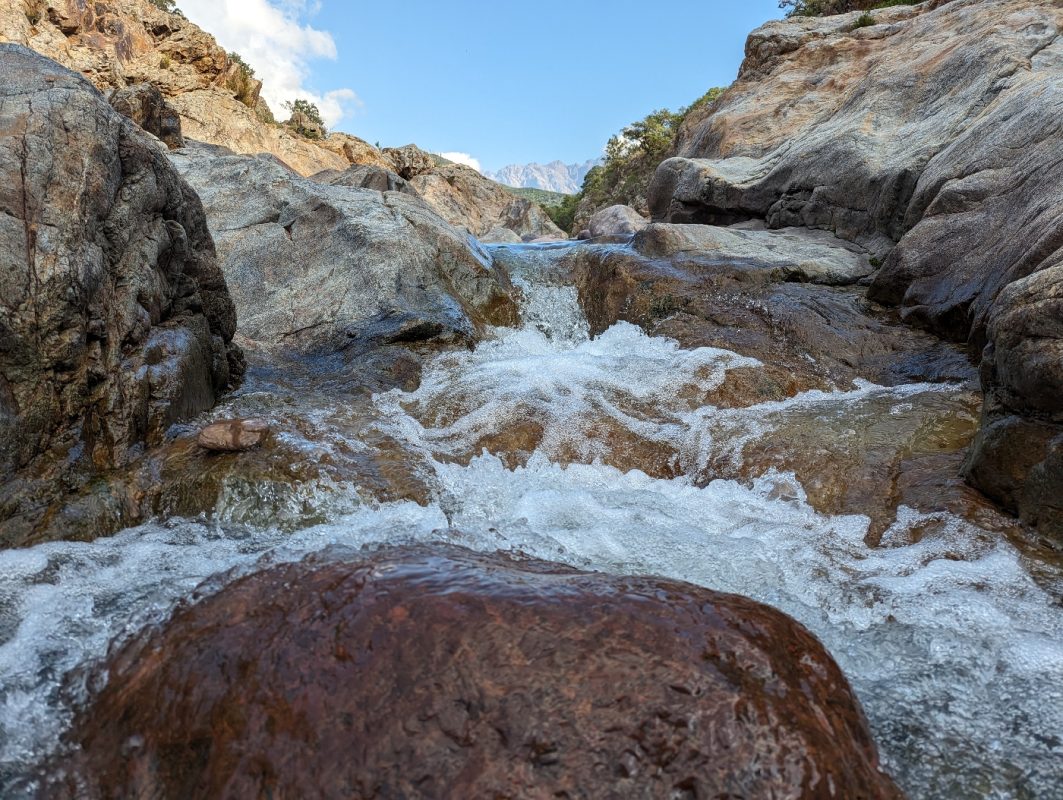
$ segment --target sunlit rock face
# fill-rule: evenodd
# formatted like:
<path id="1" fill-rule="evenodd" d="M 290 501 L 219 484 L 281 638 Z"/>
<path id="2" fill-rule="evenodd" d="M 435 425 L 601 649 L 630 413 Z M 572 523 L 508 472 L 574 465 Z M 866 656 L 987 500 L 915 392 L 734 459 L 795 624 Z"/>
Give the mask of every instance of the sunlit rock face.
<path id="1" fill-rule="evenodd" d="M 858 14 L 773 21 L 751 34 L 739 80 L 710 108 L 688 118 L 678 136 L 678 156 L 660 165 L 650 195 L 655 220 L 730 224 L 760 219 L 773 228 L 797 225 L 825 229 L 867 247 L 883 263 L 870 286 L 870 299 L 899 307 L 904 320 L 986 352 L 983 389 L 991 400 L 966 474 L 974 485 L 1055 536 L 1063 536 L 1063 514 L 1052 495 L 1058 484 L 1060 405 L 1042 403 L 1056 384 L 1061 349 L 1055 277 L 1035 275 L 1058 272 L 1063 256 L 1063 170 L 1058 156 L 1063 140 L 1058 121 L 1063 109 L 1063 8 L 1044 0 L 1001 3 L 957 0 L 873 11 L 874 25 L 856 27 Z M 1001 425 L 1027 442 L 1025 447 L 1002 448 Z"/>
<path id="2" fill-rule="evenodd" d="M 235 313 L 199 201 L 166 159 L 165 149 L 116 112 L 85 79 L 18 45 L 0 45 L 0 131 L 0 301 L 0 518 L 1 542 L 8 546 L 32 541 L 48 524 L 46 509 L 107 470 L 128 466 L 145 445 L 158 444 L 171 424 L 208 409 L 243 373 L 243 355 L 231 342 L 236 328 Z"/>
<path id="3" fill-rule="evenodd" d="M 0 0 L 0 39 L 23 44 L 81 74 L 105 92 L 140 83 L 154 84 L 179 114 L 184 135 L 196 140 L 222 144 L 242 153 L 271 153 L 302 174 L 311 174 L 327 168 L 344 169 L 351 163 L 373 163 L 380 153 L 362 141 L 342 134 L 325 146 L 292 133 L 285 127 L 266 123 L 256 109 L 262 107 L 260 80 L 247 79 L 214 37 L 179 14 L 166 12 L 147 0 L 78 1 Z"/>
<path id="4" fill-rule="evenodd" d="M 311 787 L 321 796 L 465 797 L 551 795 L 654 798 L 671 795 L 902 797 L 882 771 L 863 716 L 841 672 L 816 640 L 792 619 L 754 601 L 668 580 L 613 577 L 453 547 L 384 549 L 370 556 L 338 551 L 250 576 L 175 617 L 167 626 L 130 644 L 111 661 L 108 687 L 82 715 L 71 738 L 80 748 L 71 774 L 53 796 L 89 797 L 290 796 Z M 117 770 L 114 753 L 126 753 Z"/>

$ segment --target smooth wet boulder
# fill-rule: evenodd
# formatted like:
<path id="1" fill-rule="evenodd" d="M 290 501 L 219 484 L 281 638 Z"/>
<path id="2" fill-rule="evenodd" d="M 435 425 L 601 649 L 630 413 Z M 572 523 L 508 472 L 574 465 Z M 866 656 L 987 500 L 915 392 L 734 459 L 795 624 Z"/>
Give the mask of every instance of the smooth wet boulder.
<path id="1" fill-rule="evenodd" d="M 970 383 L 977 375 L 967 356 L 958 348 L 900 324 L 884 309 L 866 301 L 866 290 L 853 286 L 815 286 L 810 283 L 850 283 L 869 268 L 866 256 L 828 234 L 806 231 L 746 231 L 705 226 L 652 224 L 635 236 L 631 245 L 585 245 L 561 255 L 561 263 L 574 282 L 592 334 L 601 333 L 619 320 L 635 323 L 651 334 L 673 338 L 688 348 L 707 346 L 726 349 L 758 359 L 766 366 L 729 401 L 741 405 L 784 398 L 809 389 L 847 388 L 858 378 L 889 385 L 926 380 Z"/>
<path id="2" fill-rule="evenodd" d="M 205 450 L 216 452 L 242 452 L 260 445 L 270 431 L 269 421 L 262 419 L 231 419 L 214 422 L 200 430 L 196 437 L 196 443 Z"/>
<path id="3" fill-rule="evenodd" d="M 815 638 L 786 615 L 748 599 L 656 578 L 622 578 L 440 545 L 386 549 L 368 555 L 338 549 L 239 579 L 214 596 L 179 611 L 163 629 L 142 634 L 110 658 L 107 685 L 81 714 L 69 738 L 77 749 L 48 787 L 49 796 L 252 797 L 454 797 L 901 797 L 880 768 L 866 721 L 842 673 Z"/>
<path id="4" fill-rule="evenodd" d="M 649 224 L 648 220 L 634 209 L 625 205 L 614 205 L 603 209 L 592 215 L 587 225 L 591 238 L 606 236 L 634 234 Z"/>
<path id="5" fill-rule="evenodd" d="M 0 476 L 0 524 L 4 546 L 32 541 L 50 504 L 92 481 L 100 472 L 126 466 L 145 446 L 160 442 L 170 425 L 209 408 L 243 373 L 242 353 L 231 343 L 237 320 L 198 197 L 170 164 L 162 146 L 121 115 L 83 78 L 19 45 L 0 46 L 0 224 Z"/>
<path id="6" fill-rule="evenodd" d="M 121 114 L 129 118 L 143 129 L 160 139 L 172 150 L 184 146 L 180 117 L 174 108 L 168 104 L 160 91 L 155 85 L 148 83 L 140 83 L 135 85 L 114 90 L 108 98 L 112 107 Z"/>
<path id="7" fill-rule="evenodd" d="M 214 148 L 192 145 L 171 154 L 175 165 L 201 196 L 240 318 L 240 335 L 257 344 L 300 350 L 335 351 L 367 343 L 473 340 L 484 324 L 507 324 L 516 321 L 516 307 L 507 275 L 493 267 L 490 256 L 470 237 L 452 228 L 417 198 L 400 191 L 384 191 L 321 183 L 299 177 L 270 156 L 251 157 L 226 154 Z"/>

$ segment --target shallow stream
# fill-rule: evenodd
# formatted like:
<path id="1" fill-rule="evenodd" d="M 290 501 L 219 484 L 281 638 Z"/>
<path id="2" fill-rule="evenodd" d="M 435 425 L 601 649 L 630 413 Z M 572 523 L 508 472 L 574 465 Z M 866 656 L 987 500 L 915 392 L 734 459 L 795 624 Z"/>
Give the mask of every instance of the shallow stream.
<path id="1" fill-rule="evenodd" d="M 373 396 L 385 433 L 422 454 L 431 466 L 431 503 L 381 503 L 359 498 L 351 487 L 326 487 L 314 498 L 324 522 L 295 531 L 217 517 L 147 524 L 92 543 L 60 542 L 0 553 L 0 795 L 7 797 L 57 743 L 83 688 L 63 677 L 106 654 L 110 641 L 160 619 L 212 575 L 235 569 L 229 578 L 211 580 L 204 592 L 263 562 L 296 559 L 329 545 L 446 541 L 484 550 L 518 550 L 537 557 L 610 572 L 658 574 L 752 597 L 792 614 L 820 637 L 852 682 L 872 723 L 887 768 L 914 798 L 1063 798 L 1063 568 L 1032 556 L 1000 534 L 946 513 L 927 515 L 903 507 L 874 549 L 865 543 L 870 519 L 860 515 L 828 516 L 814 511 L 794 474 L 771 469 L 750 480 L 705 479 L 709 464 L 741 461 L 747 444 L 785 435 L 789 425 L 817 426 L 828 451 L 834 438 L 855 437 L 874 424 L 911 422 L 912 430 L 953 403 L 963 390 L 942 383 L 884 387 L 865 383 L 742 409 L 718 409 L 706 400 L 733 369 L 758 367 L 754 360 L 714 348 L 688 350 L 622 322 L 591 340 L 573 290 L 550 276 L 554 247 L 495 247 L 525 292 L 523 327 L 498 331 L 474 350 L 440 354 L 427 367 L 417 391 L 394 390 Z M 308 406 L 297 410 L 311 420 L 321 410 Z"/>

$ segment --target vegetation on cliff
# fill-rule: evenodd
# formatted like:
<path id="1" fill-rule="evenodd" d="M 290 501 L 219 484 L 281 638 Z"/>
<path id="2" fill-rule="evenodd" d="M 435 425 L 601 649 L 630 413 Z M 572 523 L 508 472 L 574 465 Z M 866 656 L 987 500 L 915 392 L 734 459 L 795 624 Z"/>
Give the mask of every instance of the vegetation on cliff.
<path id="1" fill-rule="evenodd" d="M 779 7 L 787 10 L 787 16 L 825 16 L 863 10 L 864 11 L 903 5 L 914 5 L 921 0 L 780 0 Z"/>
<path id="2" fill-rule="evenodd" d="M 724 89 L 715 86 L 688 106 L 672 111 L 668 109 L 659 109 L 625 127 L 622 131 L 610 138 L 606 146 L 604 163 L 591 169 L 585 178 L 580 193 L 550 210 L 555 222 L 564 230 L 572 230 L 573 225 L 581 225 L 596 211 L 614 204 L 630 205 L 643 213 L 647 210 L 646 191 L 658 165 L 671 155 L 677 132 L 688 115 L 711 105 Z"/>

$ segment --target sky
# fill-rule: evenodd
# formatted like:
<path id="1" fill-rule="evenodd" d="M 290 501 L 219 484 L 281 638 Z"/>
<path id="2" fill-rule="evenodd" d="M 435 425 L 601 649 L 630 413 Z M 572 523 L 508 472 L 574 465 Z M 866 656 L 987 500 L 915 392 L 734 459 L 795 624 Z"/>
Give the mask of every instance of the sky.
<path id="1" fill-rule="evenodd" d="M 329 126 L 386 147 L 412 143 L 488 171 L 513 163 L 561 161 L 574 164 L 600 156 L 609 137 L 654 109 L 685 106 L 713 86 L 725 86 L 736 78 L 747 34 L 760 23 L 783 16 L 776 0 L 673 0 L 662 6 L 651 0 L 537 0 L 533 2 L 439 0 L 178 0 L 178 5 L 190 19 L 215 36 L 223 47 L 240 53 L 264 82 L 263 94 L 279 119 L 286 117 L 281 103 L 299 97 L 316 102 Z"/>

